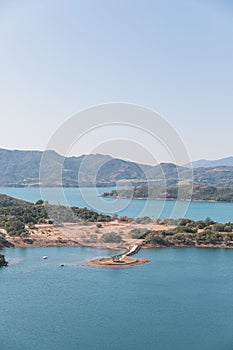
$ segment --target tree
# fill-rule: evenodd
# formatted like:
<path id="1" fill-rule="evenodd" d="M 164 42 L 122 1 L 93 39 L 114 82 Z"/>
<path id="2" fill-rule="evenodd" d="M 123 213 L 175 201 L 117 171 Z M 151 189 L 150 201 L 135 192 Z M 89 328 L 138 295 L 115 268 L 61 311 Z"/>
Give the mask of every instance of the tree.
<path id="1" fill-rule="evenodd" d="M 11 220 L 6 222 L 5 225 L 5 229 L 9 235 L 14 236 L 18 236 L 25 231 L 25 226 L 23 222 L 22 221 L 15 217 L 14 216 Z"/>
<path id="2" fill-rule="evenodd" d="M 44 203 L 44 201 L 40 199 L 41 200 L 39 200 L 34 204 L 37 205 L 43 205 Z"/>

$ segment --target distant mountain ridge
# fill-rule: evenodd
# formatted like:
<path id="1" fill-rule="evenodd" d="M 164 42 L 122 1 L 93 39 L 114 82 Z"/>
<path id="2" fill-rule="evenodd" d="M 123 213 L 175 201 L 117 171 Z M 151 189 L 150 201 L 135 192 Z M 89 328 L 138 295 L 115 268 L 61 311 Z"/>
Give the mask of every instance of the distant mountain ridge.
<path id="1" fill-rule="evenodd" d="M 207 160 L 203 159 L 192 162 L 188 164 L 189 167 L 198 168 L 202 167 L 207 168 L 223 166 L 233 166 L 233 157 L 228 157 L 224 158 L 216 160 Z"/>
<path id="2" fill-rule="evenodd" d="M 192 177 L 192 171 L 190 168 L 176 165 L 171 163 L 162 163 L 156 166 L 141 164 L 111 157 L 112 156 L 98 154 L 64 157 L 53 151 L 25 151 L 0 149 L 0 186 L 10 186 L 14 187 L 33 186 L 62 186 L 66 187 L 85 186 L 112 186 L 116 184 L 127 184 L 131 183 L 135 186 L 145 185 L 147 181 L 154 182 L 158 185 L 175 186 L 180 183 L 187 184 Z M 193 169 L 194 183 L 198 185 L 207 185 L 233 187 L 233 166 L 218 166 L 210 168 L 200 167 Z M 42 177 L 39 176 L 40 171 L 41 159 L 43 162 Z M 62 168 L 62 177 L 60 173 Z"/>
<path id="3" fill-rule="evenodd" d="M 61 185 L 69 187 L 81 185 L 89 185 L 97 183 L 99 185 L 113 185 L 117 182 L 122 181 L 146 182 L 147 180 L 168 181 L 170 185 L 176 184 L 179 178 L 178 173 L 190 173 L 190 170 L 173 164 L 165 163 L 155 166 L 145 165 L 114 158 L 108 155 L 94 154 L 96 155 L 84 155 L 76 157 L 64 157 L 53 151 L 30 151 L 10 150 L 0 149 L 0 186 L 61 186 Z M 43 173 L 42 179 L 39 178 L 41 161 L 43 160 Z M 62 167 L 62 182 L 58 175 Z"/>

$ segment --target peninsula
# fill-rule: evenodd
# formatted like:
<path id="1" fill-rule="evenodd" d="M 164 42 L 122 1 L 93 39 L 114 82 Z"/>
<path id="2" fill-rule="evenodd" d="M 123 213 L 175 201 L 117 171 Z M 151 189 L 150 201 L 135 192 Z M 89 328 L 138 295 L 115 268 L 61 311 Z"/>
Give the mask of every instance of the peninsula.
<path id="1" fill-rule="evenodd" d="M 124 198 L 143 199 L 166 200 L 183 200 L 200 201 L 223 202 L 233 202 L 233 187 L 225 187 L 206 185 L 194 185 L 193 188 L 188 185 L 180 185 L 172 186 L 168 187 L 160 185 L 147 185 L 143 186 L 136 186 L 132 188 L 127 189 L 113 190 L 110 192 L 106 192 L 101 196 L 109 198 Z"/>
<path id="2" fill-rule="evenodd" d="M 75 207 L 69 208 L 61 206 L 49 205 L 39 200 L 35 204 L 23 201 L 6 196 L 0 195 L 0 248 L 46 246 L 91 246 L 107 248 L 115 250 L 128 251 L 136 244 L 144 248 L 163 247 L 203 247 L 226 248 L 233 248 L 233 224 L 230 222 L 224 224 L 216 222 L 210 219 L 195 221 L 188 219 L 181 219 L 177 220 L 169 219 L 152 221 L 149 217 L 135 218 L 110 216 L 98 213 L 88 209 Z"/>

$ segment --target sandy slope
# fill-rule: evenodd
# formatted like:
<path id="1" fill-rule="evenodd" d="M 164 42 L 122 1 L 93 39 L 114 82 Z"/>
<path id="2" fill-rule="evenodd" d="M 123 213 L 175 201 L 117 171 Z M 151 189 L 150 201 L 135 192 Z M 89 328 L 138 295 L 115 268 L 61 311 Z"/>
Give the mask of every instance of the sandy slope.
<path id="1" fill-rule="evenodd" d="M 29 236 L 20 238 L 7 236 L 6 239 L 15 245 L 15 247 L 44 246 L 74 246 L 85 245 L 102 247 L 116 249 L 127 248 L 131 245 L 138 241 L 129 237 L 129 232 L 133 229 L 141 228 L 146 229 L 159 230 L 167 228 L 163 225 L 153 224 L 155 223 L 146 224 L 126 223 L 117 220 L 107 223 L 101 223 L 102 227 L 98 228 L 96 223 L 67 223 L 57 226 L 46 224 L 35 225 L 34 229 L 29 229 Z M 122 243 L 106 243 L 102 242 L 102 234 L 110 232 L 114 232 L 121 235 L 122 239 Z"/>

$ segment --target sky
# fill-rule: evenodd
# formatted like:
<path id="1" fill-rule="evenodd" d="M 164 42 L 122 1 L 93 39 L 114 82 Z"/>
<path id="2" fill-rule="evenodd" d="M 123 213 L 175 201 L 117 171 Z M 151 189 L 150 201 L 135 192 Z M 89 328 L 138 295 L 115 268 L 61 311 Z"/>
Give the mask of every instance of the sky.
<path id="1" fill-rule="evenodd" d="M 92 106 L 113 102 L 124 102 L 139 105 L 154 110 L 166 118 L 182 139 L 192 161 L 202 158 L 213 159 L 233 155 L 233 23 L 233 5 L 231 0 L 140 0 L 42 0 L 38 1 L 22 0 L 0 1 L 0 116 L 1 120 L 0 137 L 0 147 L 12 149 L 45 149 L 54 132 L 73 115 Z M 113 148 L 100 147 L 101 152 L 116 156 L 130 158 L 135 161 L 143 162 L 143 153 L 134 151 L 134 147 L 122 147 L 118 146 Z M 84 142 L 73 151 L 78 155 L 86 152 L 88 146 Z M 161 152 L 160 160 L 164 161 L 168 160 L 166 154 Z"/>

